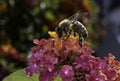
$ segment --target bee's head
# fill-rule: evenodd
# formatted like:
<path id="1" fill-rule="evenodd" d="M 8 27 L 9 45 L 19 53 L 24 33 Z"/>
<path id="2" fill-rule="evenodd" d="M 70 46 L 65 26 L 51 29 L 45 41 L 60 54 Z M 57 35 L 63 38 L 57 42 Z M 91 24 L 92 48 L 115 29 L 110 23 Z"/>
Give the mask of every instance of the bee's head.
<path id="1" fill-rule="evenodd" d="M 58 38 L 61 38 L 63 35 L 63 30 L 59 27 L 58 26 L 55 30 L 56 34 L 57 32 Z"/>

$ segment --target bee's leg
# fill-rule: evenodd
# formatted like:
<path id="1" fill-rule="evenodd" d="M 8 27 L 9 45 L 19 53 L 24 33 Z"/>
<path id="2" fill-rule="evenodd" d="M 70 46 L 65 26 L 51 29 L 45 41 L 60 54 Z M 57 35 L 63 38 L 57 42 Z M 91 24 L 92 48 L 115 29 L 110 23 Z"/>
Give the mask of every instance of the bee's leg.
<path id="1" fill-rule="evenodd" d="M 83 39 L 81 37 L 79 40 L 79 44 L 82 48 L 82 43 Z"/>
<path id="2" fill-rule="evenodd" d="M 69 38 L 72 32 L 72 30 L 70 30 L 67 35 L 65 41 Z"/>
<path id="3" fill-rule="evenodd" d="M 55 40 L 53 38 L 52 40 L 52 46 L 56 45 L 55 44 Z"/>
<path id="4" fill-rule="evenodd" d="M 65 32 L 63 38 L 67 37 L 68 33 L 69 32 Z"/>
<path id="5" fill-rule="evenodd" d="M 81 34 L 79 34 L 79 43 L 80 47 L 82 47 L 82 43 L 83 39 Z"/>

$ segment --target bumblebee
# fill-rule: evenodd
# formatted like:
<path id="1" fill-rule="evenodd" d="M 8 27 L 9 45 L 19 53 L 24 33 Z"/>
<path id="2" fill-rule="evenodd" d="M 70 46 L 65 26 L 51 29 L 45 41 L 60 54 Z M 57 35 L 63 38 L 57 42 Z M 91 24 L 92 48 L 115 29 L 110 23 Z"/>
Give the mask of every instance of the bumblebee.
<path id="1" fill-rule="evenodd" d="M 59 25 L 55 30 L 58 36 L 58 38 L 65 37 L 66 37 L 66 41 L 73 32 L 74 35 L 78 34 L 79 36 L 79 44 L 82 48 L 82 43 L 83 39 L 87 37 L 88 36 L 88 32 L 86 28 L 79 20 L 85 17 L 87 14 L 86 12 L 81 13 L 79 10 L 78 12 L 73 15 L 67 19 L 62 20 L 59 24 Z"/>

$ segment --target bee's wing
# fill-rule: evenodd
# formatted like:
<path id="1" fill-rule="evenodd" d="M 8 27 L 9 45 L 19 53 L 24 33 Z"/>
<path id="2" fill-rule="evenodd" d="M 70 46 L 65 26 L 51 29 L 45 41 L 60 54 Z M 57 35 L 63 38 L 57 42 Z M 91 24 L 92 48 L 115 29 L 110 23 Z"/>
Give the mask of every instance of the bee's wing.
<path id="1" fill-rule="evenodd" d="M 88 13 L 87 12 L 83 12 L 79 11 L 68 18 L 71 20 L 78 20 L 82 19 L 88 15 Z"/>

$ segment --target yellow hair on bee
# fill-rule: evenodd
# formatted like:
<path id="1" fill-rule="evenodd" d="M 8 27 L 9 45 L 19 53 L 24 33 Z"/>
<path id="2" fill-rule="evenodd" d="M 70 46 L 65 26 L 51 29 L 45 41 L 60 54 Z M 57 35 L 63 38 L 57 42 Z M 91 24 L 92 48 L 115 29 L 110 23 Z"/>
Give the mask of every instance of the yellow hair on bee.
<path id="1" fill-rule="evenodd" d="M 51 36 L 49 37 L 58 38 L 58 36 L 56 32 L 54 31 L 48 31 L 48 34 Z M 70 35 L 69 39 L 70 38 L 78 39 L 80 37 L 78 36 Z"/>
<path id="2" fill-rule="evenodd" d="M 49 37 L 58 38 L 58 36 L 56 32 L 54 31 L 48 31 L 48 34 L 51 36 Z"/>

